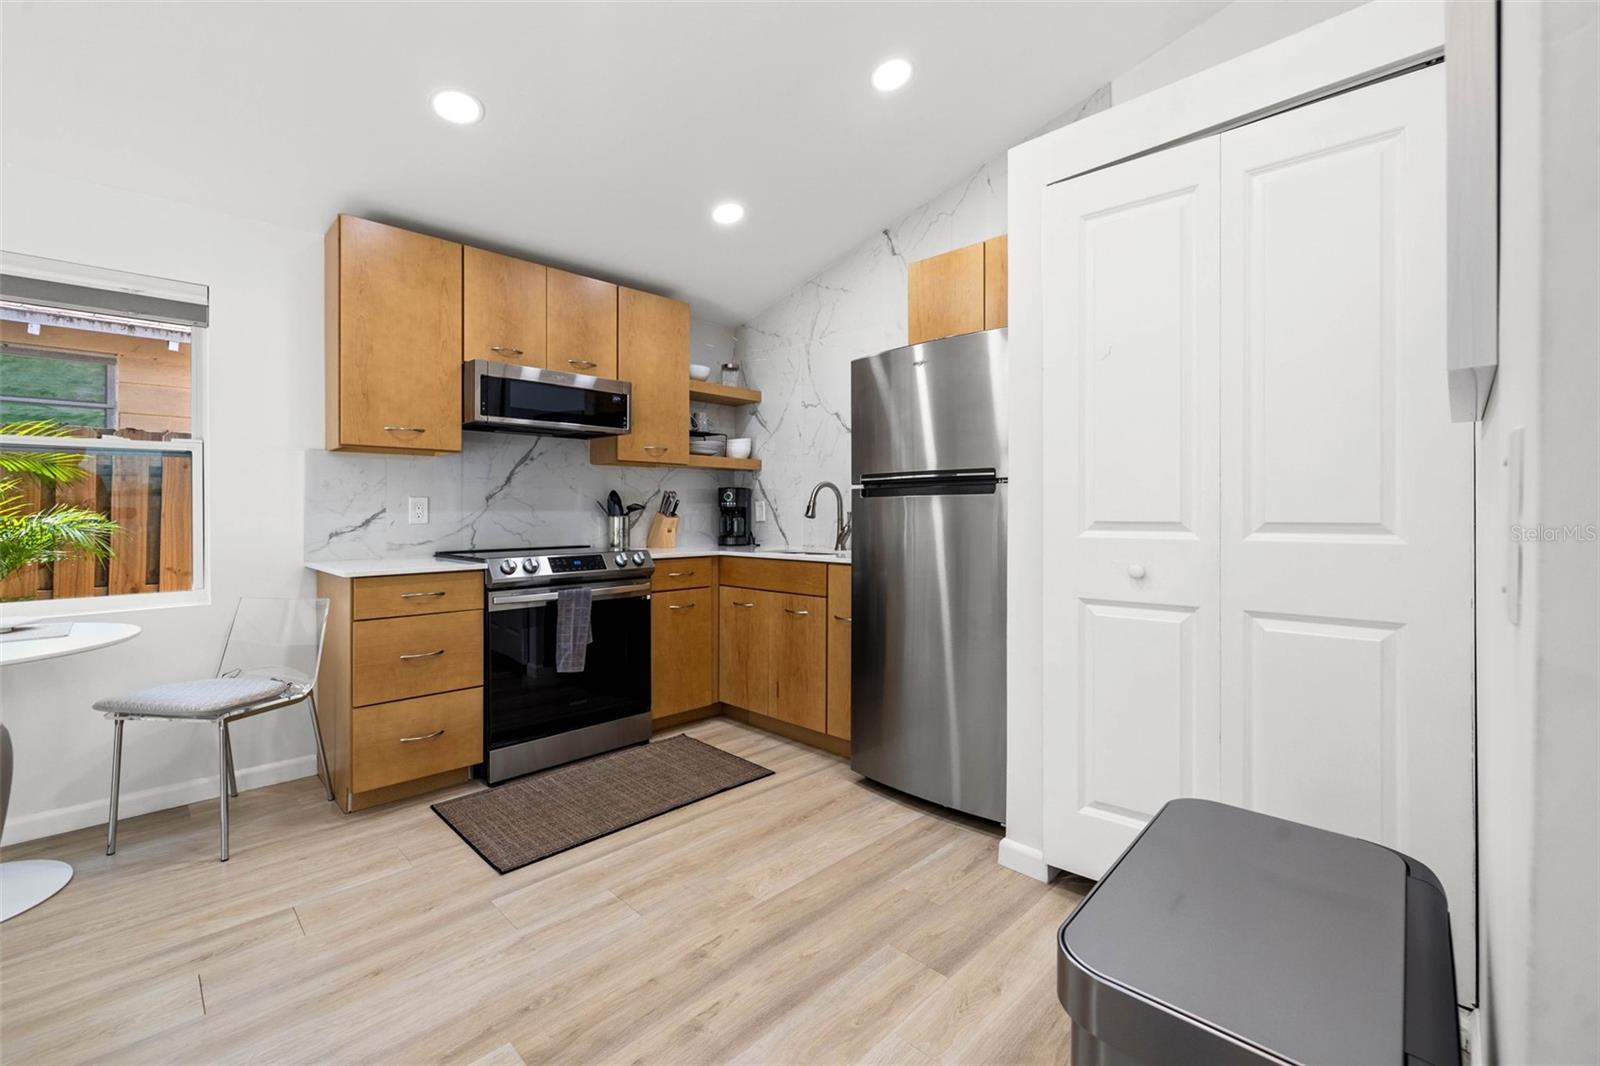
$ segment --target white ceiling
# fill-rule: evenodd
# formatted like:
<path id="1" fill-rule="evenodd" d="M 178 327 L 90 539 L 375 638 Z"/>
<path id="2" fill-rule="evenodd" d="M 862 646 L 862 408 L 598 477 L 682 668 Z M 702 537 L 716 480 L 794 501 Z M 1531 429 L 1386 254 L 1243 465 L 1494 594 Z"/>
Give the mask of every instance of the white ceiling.
<path id="1" fill-rule="evenodd" d="M 1219 2 L 1177 1 L 1025 4 L 347 4 L 7 3 L 3 5 L 3 151 L 10 163 L 75 174 L 307 229 L 322 229 L 339 210 L 390 220 L 677 295 L 694 303 L 698 314 L 732 324 L 752 316 L 812 272 L 1041 126 L 1223 5 Z M 427 96 L 444 85 L 463 87 L 483 98 L 488 116 L 474 127 L 451 127 L 431 115 Z M 913 60 L 916 76 L 900 93 L 881 97 L 867 82 L 874 64 L 894 54 Z M 731 197 L 748 205 L 746 221 L 728 230 L 709 222 L 709 207 Z"/>

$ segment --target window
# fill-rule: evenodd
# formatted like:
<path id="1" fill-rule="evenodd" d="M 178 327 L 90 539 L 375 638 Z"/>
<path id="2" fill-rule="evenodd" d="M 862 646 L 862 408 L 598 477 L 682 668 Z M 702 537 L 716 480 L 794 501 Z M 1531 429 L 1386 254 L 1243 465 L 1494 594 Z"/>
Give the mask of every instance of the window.
<path id="1" fill-rule="evenodd" d="M 82 611 L 87 597 L 106 597 L 94 607 L 111 610 L 141 596 L 140 604 L 193 599 L 204 583 L 202 447 L 193 386 L 208 313 L 205 287 L 0 253 L 0 601 L 29 600 L 25 614 Z"/>
<path id="2" fill-rule="evenodd" d="M 116 427 L 116 358 L 101 355 L 0 344 L 0 380 L 7 392 L 0 396 L 0 422 L 9 423 L 48 419 L 66 425 L 105 428 Z"/>

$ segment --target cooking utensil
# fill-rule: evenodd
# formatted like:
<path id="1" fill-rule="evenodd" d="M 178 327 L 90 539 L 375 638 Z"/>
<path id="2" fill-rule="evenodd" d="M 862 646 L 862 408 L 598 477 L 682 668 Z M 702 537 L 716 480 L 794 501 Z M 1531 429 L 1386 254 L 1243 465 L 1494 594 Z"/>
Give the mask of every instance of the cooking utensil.
<path id="1" fill-rule="evenodd" d="M 616 490 L 611 490 L 608 495 L 608 515 L 615 516 L 623 515 L 625 512 L 620 495 Z"/>

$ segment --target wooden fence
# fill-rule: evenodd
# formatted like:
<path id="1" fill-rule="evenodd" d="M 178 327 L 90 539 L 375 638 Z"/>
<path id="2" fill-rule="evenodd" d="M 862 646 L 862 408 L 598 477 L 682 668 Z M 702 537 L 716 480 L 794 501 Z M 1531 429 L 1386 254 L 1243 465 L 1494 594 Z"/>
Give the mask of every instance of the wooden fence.
<path id="1" fill-rule="evenodd" d="M 184 590 L 193 588 L 193 455 L 131 452 L 106 454 L 88 451 L 82 464 L 91 473 L 68 483 L 50 486 L 25 475 L 19 479 L 28 505 L 35 510 L 66 503 L 95 510 L 110 517 L 119 527 L 111 539 L 112 556 L 106 561 L 76 557 L 45 565 L 30 565 L 0 581 L 0 599 L 45 599 Z"/>

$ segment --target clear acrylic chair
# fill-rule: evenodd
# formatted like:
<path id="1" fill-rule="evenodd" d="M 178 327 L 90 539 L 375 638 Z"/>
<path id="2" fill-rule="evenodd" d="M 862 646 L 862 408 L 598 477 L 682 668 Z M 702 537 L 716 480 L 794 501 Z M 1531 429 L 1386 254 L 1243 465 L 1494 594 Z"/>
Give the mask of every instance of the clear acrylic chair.
<path id="1" fill-rule="evenodd" d="M 114 736 L 106 854 L 115 854 L 124 723 L 131 720 L 197 721 L 217 728 L 221 862 L 229 859 L 229 797 L 238 795 L 231 750 L 230 723 L 304 702 L 308 705 L 316 746 L 317 768 L 329 801 L 334 798 L 318 720 L 314 694 L 329 609 L 328 599 L 240 599 L 215 678 L 164 684 L 98 702 L 93 706 L 114 723 Z"/>

